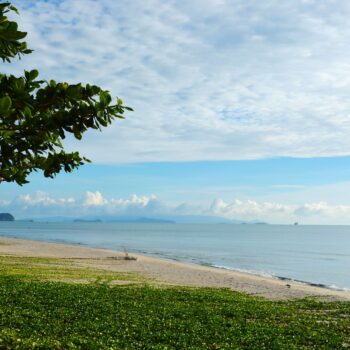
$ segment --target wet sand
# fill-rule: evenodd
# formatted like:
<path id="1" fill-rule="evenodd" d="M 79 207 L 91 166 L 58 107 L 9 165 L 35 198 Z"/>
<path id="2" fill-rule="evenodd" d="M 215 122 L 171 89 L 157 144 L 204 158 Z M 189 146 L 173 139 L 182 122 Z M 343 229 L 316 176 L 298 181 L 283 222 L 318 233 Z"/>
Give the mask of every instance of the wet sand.
<path id="1" fill-rule="evenodd" d="M 259 296 L 274 300 L 282 300 L 309 297 L 317 297 L 323 300 L 330 300 L 350 301 L 350 292 L 333 290 L 293 281 L 285 281 L 268 277 L 257 276 L 244 273 L 173 261 L 134 254 L 129 254 L 138 260 L 124 260 L 125 253 L 102 249 L 92 248 L 84 246 L 26 240 L 0 237 L 0 256 L 33 257 L 47 257 L 63 259 L 71 259 L 72 265 L 87 266 L 98 269 L 119 272 L 135 273 L 151 280 L 153 284 L 162 285 L 175 285 L 182 286 L 228 288 L 232 290 Z"/>

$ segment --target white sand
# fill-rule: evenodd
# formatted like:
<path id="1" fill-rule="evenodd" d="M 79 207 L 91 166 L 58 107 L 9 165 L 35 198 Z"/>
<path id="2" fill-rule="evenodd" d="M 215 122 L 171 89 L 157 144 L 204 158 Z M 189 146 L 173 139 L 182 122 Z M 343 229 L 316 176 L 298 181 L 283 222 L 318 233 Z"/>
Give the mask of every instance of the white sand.
<path id="1" fill-rule="evenodd" d="M 192 264 L 188 264 L 145 256 L 133 254 L 138 260 L 115 260 L 110 257 L 123 257 L 124 253 L 101 249 L 90 248 L 85 246 L 50 243 L 0 237 L 0 256 L 47 257 L 72 259 L 72 263 L 104 270 L 119 272 L 133 272 L 153 280 L 158 284 L 204 287 L 223 287 L 238 291 L 271 299 L 288 299 L 308 297 L 318 297 L 324 300 L 337 300 L 350 301 L 350 292 L 332 290 L 313 286 L 297 282 L 282 281 L 277 279 L 252 275 L 239 272 L 224 270 Z"/>

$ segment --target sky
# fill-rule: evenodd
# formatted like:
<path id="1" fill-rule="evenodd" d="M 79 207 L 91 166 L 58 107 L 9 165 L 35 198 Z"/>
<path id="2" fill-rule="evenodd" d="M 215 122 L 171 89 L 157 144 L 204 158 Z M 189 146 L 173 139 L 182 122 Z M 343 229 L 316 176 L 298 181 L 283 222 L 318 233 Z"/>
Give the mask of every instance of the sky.
<path id="1" fill-rule="evenodd" d="M 30 184 L 20 187 L 13 184 L 1 184 L 0 211 L 11 211 L 17 218 L 62 215 L 78 216 L 96 213 L 153 216 L 169 214 L 196 215 L 214 215 L 234 219 L 267 221 L 273 223 L 350 224 L 350 70 L 350 21 L 350 2 L 338 0 L 253 1 L 241 0 L 132 1 L 110 0 L 12 0 L 21 13 L 16 19 L 21 29 L 28 32 L 27 42 L 35 52 L 9 64 L 1 63 L 1 71 L 19 75 L 26 69 L 39 68 L 41 79 L 54 79 L 58 81 L 94 83 L 108 90 L 134 109 L 125 120 L 118 120 L 102 132 L 88 132 L 81 142 L 70 138 L 64 143 L 68 150 L 78 150 L 94 162 L 71 174 L 60 174 L 54 179 L 46 179 L 39 173 L 30 177 Z"/>

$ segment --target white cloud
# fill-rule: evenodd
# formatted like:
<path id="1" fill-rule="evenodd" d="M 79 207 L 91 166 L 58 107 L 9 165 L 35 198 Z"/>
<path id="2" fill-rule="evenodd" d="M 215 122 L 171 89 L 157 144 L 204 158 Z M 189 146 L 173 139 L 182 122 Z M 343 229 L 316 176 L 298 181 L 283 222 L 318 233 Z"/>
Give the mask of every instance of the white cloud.
<path id="1" fill-rule="evenodd" d="M 62 215 L 72 216 L 113 214 L 118 215 L 150 215 L 154 213 L 163 214 L 173 209 L 164 204 L 153 195 L 149 196 L 141 196 L 133 195 L 128 198 L 105 198 L 103 194 L 98 191 L 94 192 L 88 191 L 80 198 L 66 197 L 68 198 L 56 198 L 45 192 L 39 191 L 34 194 L 26 194 L 20 195 L 12 201 L 4 200 L 0 200 L 0 206 L 1 210 L 7 210 L 12 211 L 21 217 L 31 215 L 37 216 Z"/>
<path id="2" fill-rule="evenodd" d="M 261 202 L 261 203 L 251 200 L 242 201 L 237 199 L 232 203 L 227 203 L 220 199 L 216 199 L 213 203 L 211 207 L 211 212 L 215 215 L 233 219 L 238 219 L 250 221 L 251 220 L 271 220 L 271 219 L 275 222 L 281 222 L 278 220 L 291 220 L 293 216 L 294 206 L 277 203 L 269 202 Z"/>
<path id="3" fill-rule="evenodd" d="M 311 202 L 300 205 L 279 203 L 275 202 L 259 202 L 252 200 L 236 200 L 231 203 L 227 203 L 221 199 L 217 199 L 213 203 L 210 210 L 213 214 L 231 219 L 252 220 L 260 220 L 275 223 L 285 224 L 297 221 L 307 224 L 350 224 L 350 205 L 332 205 L 326 202 Z"/>
<path id="4" fill-rule="evenodd" d="M 33 196 L 29 194 L 21 195 L 17 196 L 19 197 L 14 201 L 19 204 L 27 206 L 61 206 L 70 205 L 75 203 L 75 199 L 73 197 L 63 198 L 54 198 L 50 197 L 50 195 L 44 192 L 40 191 L 39 191 Z"/>
<path id="5" fill-rule="evenodd" d="M 156 196 L 152 195 L 148 197 L 146 196 L 138 196 L 135 194 L 133 194 L 130 199 L 111 199 L 109 202 L 110 205 L 123 208 L 132 207 L 144 208 L 148 207 L 153 204 L 151 203 L 157 201 Z"/>
<path id="6" fill-rule="evenodd" d="M 344 217 L 344 218 L 350 215 L 350 206 L 340 205 L 331 205 L 326 202 L 319 202 L 313 203 L 305 204 L 295 210 L 295 214 L 303 216 L 319 216 L 331 218 Z"/>
<path id="7" fill-rule="evenodd" d="M 97 162 L 166 161 L 216 159 L 247 159 L 276 156 L 293 156 L 300 157 L 350 154 L 350 65 L 348 61 L 350 26 L 348 19 L 350 14 L 350 3 L 346 1 L 307 2 L 300 0 L 289 2 L 276 0 L 247 2 L 242 0 L 226 1 L 203 0 L 179 1 L 124 1 L 100 0 L 24 1 L 14 0 L 21 11 L 20 23 L 29 33 L 30 46 L 36 50 L 34 54 L 6 68 L 18 72 L 24 67 L 39 67 L 43 77 L 60 80 L 93 82 L 101 85 L 122 96 L 136 110 L 124 121 L 117 122 L 102 135 L 90 133 L 83 142 L 69 141 L 69 146 L 80 150 Z"/>
<path id="8" fill-rule="evenodd" d="M 124 214 L 129 212 L 132 213 L 140 212 L 144 211 L 151 212 L 158 209 L 164 209 L 160 203 L 154 195 L 148 196 L 138 196 L 135 194 L 131 195 L 131 197 L 126 199 L 120 198 L 112 198 L 108 199 L 104 198 L 100 191 L 92 192 L 87 191 L 83 203 L 83 207 L 101 207 L 105 212 L 110 214 L 123 212 Z"/>
<path id="9" fill-rule="evenodd" d="M 102 195 L 99 191 L 93 192 L 88 192 L 90 191 L 86 192 L 84 204 L 86 206 L 101 206 L 105 204 L 106 202 L 106 201 L 102 196 Z"/>
<path id="10" fill-rule="evenodd" d="M 300 204 L 290 204 L 275 202 L 236 199 L 229 203 L 221 199 L 214 200 L 210 206 L 187 203 L 176 204 L 162 202 L 155 195 L 145 196 L 132 195 L 128 198 L 107 198 L 99 191 L 93 192 L 87 191 L 84 196 L 77 198 L 70 197 L 64 198 L 56 198 L 45 192 L 38 192 L 34 194 L 24 194 L 11 201 L 0 200 L 0 211 L 12 212 L 17 218 L 34 216 L 35 217 L 56 216 L 60 215 L 78 217 L 89 215 L 97 216 L 102 215 L 123 215 L 146 216 L 154 217 L 172 215 L 212 215 L 229 219 L 248 221 L 256 220 L 279 224 L 289 224 L 296 221 L 305 224 L 350 224 L 350 205 L 332 204 L 323 201 Z"/>

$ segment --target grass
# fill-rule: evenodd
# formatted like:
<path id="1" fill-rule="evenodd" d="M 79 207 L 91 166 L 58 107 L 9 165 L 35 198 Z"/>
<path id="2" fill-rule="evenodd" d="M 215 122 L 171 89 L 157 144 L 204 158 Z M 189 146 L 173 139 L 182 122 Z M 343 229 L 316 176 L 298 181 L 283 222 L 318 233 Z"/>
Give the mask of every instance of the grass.
<path id="1" fill-rule="evenodd" d="M 75 267 L 69 262 L 42 259 L 2 258 L 0 266 L 0 349 L 266 349 L 350 349 L 350 303 L 342 302 L 320 302 L 315 299 L 283 302 L 270 301 L 223 289 L 193 288 L 180 288 L 176 287 L 158 288 L 146 284 L 121 286 L 112 286 L 109 282 L 99 284 L 99 280 L 110 281 L 112 277 L 109 272 Z M 67 283 L 60 281 L 51 282 L 52 270 L 62 270 L 63 281 L 80 279 L 91 281 L 88 283 Z M 113 279 L 130 277 L 132 281 L 135 277 L 115 274 Z"/>

